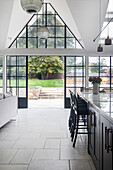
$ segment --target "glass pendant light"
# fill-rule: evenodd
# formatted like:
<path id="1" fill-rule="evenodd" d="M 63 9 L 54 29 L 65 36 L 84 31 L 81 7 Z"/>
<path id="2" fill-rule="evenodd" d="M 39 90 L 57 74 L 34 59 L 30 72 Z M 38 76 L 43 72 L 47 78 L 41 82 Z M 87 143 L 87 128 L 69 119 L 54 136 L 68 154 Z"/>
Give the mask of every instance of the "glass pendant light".
<path id="1" fill-rule="evenodd" d="M 23 8 L 23 10 L 31 14 L 36 13 L 40 11 L 42 7 L 42 0 L 20 0 L 22 8 Z"/>
<path id="2" fill-rule="evenodd" d="M 97 49 L 97 52 L 103 52 L 103 47 L 101 45 L 101 43 L 100 43 Z M 99 18 L 100 22 L 99 20 L 100 25 L 99 23 L 100 27 L 100 33 L 101 31 L 101 0 L 100 1 L 100 20 Z M 100 41 L 101 41 L 101 40 L 100 39 Z"/>
<path id="3" fill-rule="evenodd" d="M 105 45 L 111 45 L 112 43 L 111 39 L 109 37 L 109 24 L 108 26 L 108 35 L 106 39 L 105 40 Z M 109 0 L 108 1 L 108 24 L 109 22 Z"/>
<path id="4" fill-rule="evenodd" d="M 44 3 L 43 1 L 42 14 L 42 26 L 39 27 L 37 33 L 39 39 L 47 39 L 49 35 L 50 31 L 49 30 L 46 26 L 47 26 L 47 19 L 45 22 L 45 26 L 44 23 Z M 47 12 L 47 11 L 46 10 L 46 12 Z"/>

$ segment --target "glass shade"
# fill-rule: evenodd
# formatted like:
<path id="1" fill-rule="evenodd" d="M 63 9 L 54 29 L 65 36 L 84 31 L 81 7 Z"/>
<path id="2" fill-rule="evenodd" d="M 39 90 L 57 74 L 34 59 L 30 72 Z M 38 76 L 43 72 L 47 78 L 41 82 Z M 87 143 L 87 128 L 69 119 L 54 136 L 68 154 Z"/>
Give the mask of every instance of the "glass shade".
<path id="1" fill-rule="evenodd" d="M 49 35 L 49 33 L 50 33 L 48 28 L 44 26 L 40 26 L 38 29 L 37 36 L 38 34 L 38 38 L 43 39 L 47 39 Z"/>
<path id="2" fill-rule="evenodd" d="M 21 5 L 24 11 L 25 11 L 32 14 L 32 13 L 36 13 L 40 11 L 42 6 L 42 0 L 21 0 Z"/>

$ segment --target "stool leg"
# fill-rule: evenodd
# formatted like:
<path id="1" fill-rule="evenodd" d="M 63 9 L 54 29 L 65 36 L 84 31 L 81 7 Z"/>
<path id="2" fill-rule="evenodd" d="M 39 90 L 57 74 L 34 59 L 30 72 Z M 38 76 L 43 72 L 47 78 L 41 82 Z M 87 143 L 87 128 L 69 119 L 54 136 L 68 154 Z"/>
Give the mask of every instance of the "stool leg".
<path id="1" fill-rule="evenodd" d="M 72 137 L 71 141 L 73 141 L 75 132 L 76 124 L 76 114 L 74 114 L 73 121 L 73 130 L 71 136 Z"/>
<path id="2" fill-rule="evenodd" d="M 78 132 L 79 120 L 79 115 L 77 115 L 77 123 L 76 128 L 76 132 L 73 144 L 73 147 L 75 147 L 75 145 L 77 137 Z"/>

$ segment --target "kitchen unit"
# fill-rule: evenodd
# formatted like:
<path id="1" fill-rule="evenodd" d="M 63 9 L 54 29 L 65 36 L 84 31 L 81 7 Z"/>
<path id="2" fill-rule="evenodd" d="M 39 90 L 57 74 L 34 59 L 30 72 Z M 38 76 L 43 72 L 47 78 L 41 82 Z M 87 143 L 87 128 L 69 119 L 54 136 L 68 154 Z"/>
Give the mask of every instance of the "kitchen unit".
<path id="1" fill-rule="evenodd" d="M 79 96 L 85 100 L 88 104 L 89 109 L 88 124 L 88 128 L 89 132 L 88 137 L 88 151 L 92 158 L 94 163 L 97 170 L 113 170 L 113 157 L 112 153 L 113 139 L 113 93 L 101 93 L 97 95 L 96 95 L 89 93 L 79 93 Z"/>

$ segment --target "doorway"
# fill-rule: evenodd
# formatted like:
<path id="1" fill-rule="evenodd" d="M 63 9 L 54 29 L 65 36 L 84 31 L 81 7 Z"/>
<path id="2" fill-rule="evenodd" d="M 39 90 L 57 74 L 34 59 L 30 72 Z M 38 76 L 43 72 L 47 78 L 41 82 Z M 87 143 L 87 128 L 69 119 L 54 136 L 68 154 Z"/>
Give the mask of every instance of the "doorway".
<path id="1" fill-rule="evenodd" d="M 64 57 L 60 56 L 29 56 L 28 59 L 28 107 L 31 108 L 64 108 Z"/>

